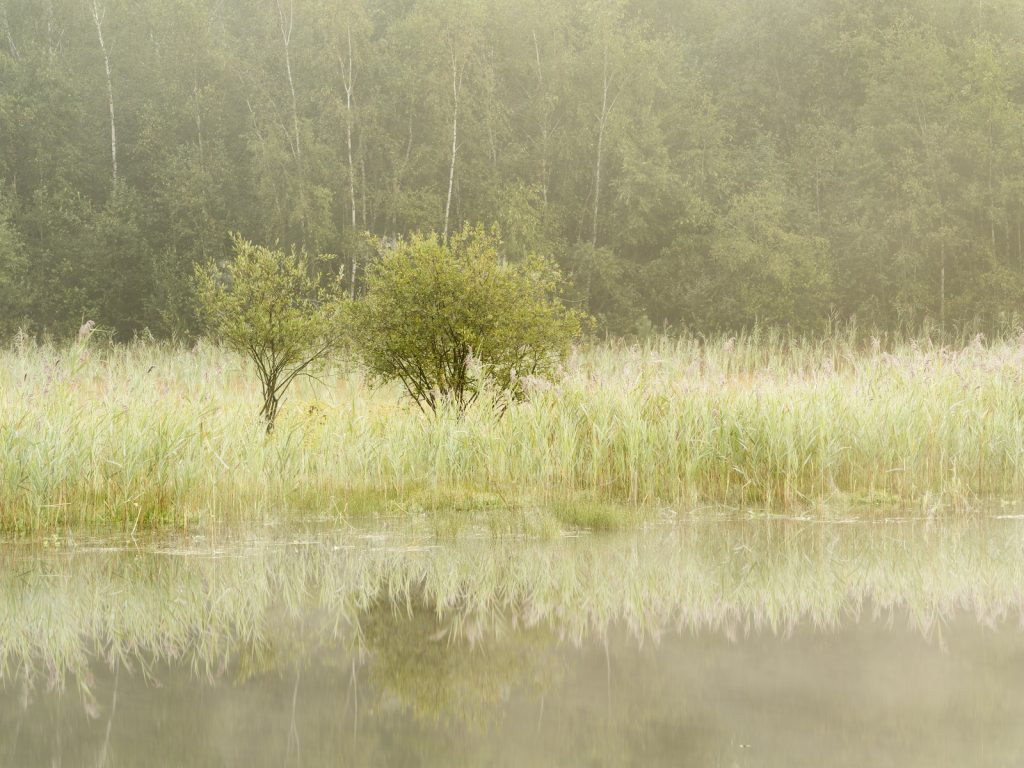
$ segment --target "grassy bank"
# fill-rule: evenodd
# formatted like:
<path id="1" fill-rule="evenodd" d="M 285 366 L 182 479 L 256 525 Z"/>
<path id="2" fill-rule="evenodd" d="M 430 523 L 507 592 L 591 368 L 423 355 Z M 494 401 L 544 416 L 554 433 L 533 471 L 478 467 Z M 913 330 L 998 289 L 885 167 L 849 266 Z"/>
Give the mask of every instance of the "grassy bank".
<path id="1" fill-rule="evenodd" d="M 8 530 L 39 530 L 71 523 L 112 522 L 129 528 L 281 514 L 298 509 L 341 515 L 364 511 L 437 512 L 455 520 L 483 508 L 497 524 L 530 516 L 557 524 L 615 527 L 644 507 L 686 509 L 697 503 L 816 508 L 827 503 L 879 506 L 966 504 L 976 499 L 1024 496 L 1024 343 L 1007 341 L 951 349 L 917 342 L 885 348 L 840 340 L 795 343 L 763 337 L 708 342 L 663 340 L 643 346 L 601 345 L 575 353 L 556 383 L 533 383 L 530 401 L 510 407 L 500 420 L 487 408 L 474 408 L 463 418 L 423 415 L 394 389 L 372 389 L 358 368 L 341 365 L 289 392 L 275 434 L 263 435 L 255 385 L 243 361 L 207 344 L 188 350 L 151 344 L 60 348 L 26 345 L 0 353 L 0 526 Z"/>

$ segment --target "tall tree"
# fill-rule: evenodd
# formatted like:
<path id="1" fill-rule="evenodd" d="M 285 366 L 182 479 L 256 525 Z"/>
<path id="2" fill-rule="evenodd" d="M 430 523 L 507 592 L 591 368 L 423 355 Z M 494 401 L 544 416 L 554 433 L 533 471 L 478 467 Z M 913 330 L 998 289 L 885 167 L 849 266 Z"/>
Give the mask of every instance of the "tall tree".
<path id="1" fill-rule="evenodd" d="M 104 38 L 103 27 L 107 9 L 106 0 L 90 0 L 90 11 L 95 27 L 98 42 L 103 58 L 105 73 L 110 126 L 110 141 L 113 187 L 116 192 L 118 180 L 118 151 L 113 84 L 109 52 Z"/>

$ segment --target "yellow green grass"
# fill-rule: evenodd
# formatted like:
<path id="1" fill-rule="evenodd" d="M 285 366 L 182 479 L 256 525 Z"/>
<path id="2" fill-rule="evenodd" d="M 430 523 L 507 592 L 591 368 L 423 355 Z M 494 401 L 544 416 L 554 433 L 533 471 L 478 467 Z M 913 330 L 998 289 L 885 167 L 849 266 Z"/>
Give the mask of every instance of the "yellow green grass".
<path id="1" fill-rule="evenodd" d="M 881 506 L 967 507 L 976 501 L 1024 496 L 1024 343 L 1015 339 L 948 347 L 919 342 L 874 345 L 837 338 L 816 342 L 757 335 L 709 341 L 661 339 L 641 345 L 601 344 L 576 351 L 554 382 L 531 382 L 529 401 L 509 407 L 499 419 L 490 408 L 476 407 L 465 415 L 424 415 L 395 388 L 374 388 L 357 365 L 343 361 L 287 393 L 276 432 L 268 438 L 258 418 L 258 390 L 245 361 L 207 343 L 190 349 L 147 343 L 66 347 L 24 344 L 0 353 L 0 527 L 9 531 L 33 531 L 75 524 L 115 524 L 131 530 L 165 524 L 184 526 L 235 519 L 259 519 L 307 511 L 333 517 L 373 513 L 438 515 L 454 525 L 480 512 L 502 530 L 540 522 L 540 526 L 622 527 L 644 514 L 682 514 L 700 504 L 796 508 L 826 515 L 830 505 L 859 506 L 867 514 Z"/>

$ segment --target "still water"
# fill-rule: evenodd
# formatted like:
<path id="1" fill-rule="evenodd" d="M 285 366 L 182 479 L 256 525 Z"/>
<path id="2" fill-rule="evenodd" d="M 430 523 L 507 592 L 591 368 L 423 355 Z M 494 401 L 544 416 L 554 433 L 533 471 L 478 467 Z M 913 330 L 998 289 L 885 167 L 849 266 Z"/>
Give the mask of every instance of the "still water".
<path id="1" fill-rule="evenodd" d="M 710 519 L 660 524 L 626 534 L 580 536 L 541 541 L 480 535 L 447 540 L 387 527 L 369 531 L 319 525 L 143 541 L 66 539 L 5 545 L 0 556 L 0 766 L 635 765 L 740 766 L 1024 766 L 1024 523 L 1016 519 L 824 522 L 755 519 Z"/>

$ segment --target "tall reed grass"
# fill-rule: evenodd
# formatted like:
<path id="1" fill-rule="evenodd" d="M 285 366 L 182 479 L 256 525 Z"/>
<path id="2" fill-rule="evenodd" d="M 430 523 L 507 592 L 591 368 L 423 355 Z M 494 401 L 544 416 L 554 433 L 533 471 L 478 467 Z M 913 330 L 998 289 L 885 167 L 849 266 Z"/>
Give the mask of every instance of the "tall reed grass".
<path id="1" fill-rule="evenodd" d="M 1006 499 L 1024 496 L 1024 340 L 978 341 L 953 348 L 924 341 L 860 344 L 851 337 L 811 341 L 757 333 L 741 338 L 658 340 L 638 345 L 609 343 L 578 350 L 554 382 L 529 382 L 530 398 L 497 416 L 492 408 L 478 406 L 460 418 L 453 414 L 425 415 L 390 388 L 373 389 L 358 366 L 342 363 L 288 393 L 276 432 L 267 438 L 258 419 L 258 389 L 244 361 L 208 343 L 189 349 L 154 344 L 53 346 L 22 343 L 0 354 L 0 526 L 9 530 L 40 530 L 73 523 L 115 523 L 131 529 L 159 524 L 187 525 L 236 517 L 254 518 L 305 509 L 332 515 L 364 509 L 549 509 L 558 521 L 600 526 L 622 523 L 637 507 L 659 506 L 681 511 L 699 504 L 825 509 L 829 505 L 967 505 L 979 499 Z"/>

